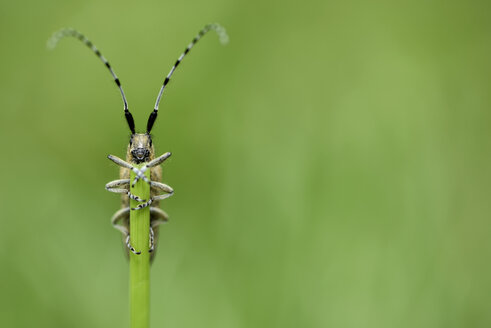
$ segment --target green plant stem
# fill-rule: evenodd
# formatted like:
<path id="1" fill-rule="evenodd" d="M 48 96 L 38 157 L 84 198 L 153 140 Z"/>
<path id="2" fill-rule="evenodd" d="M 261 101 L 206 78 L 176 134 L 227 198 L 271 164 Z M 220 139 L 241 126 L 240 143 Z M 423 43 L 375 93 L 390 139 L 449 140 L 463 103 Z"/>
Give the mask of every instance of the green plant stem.
<path id="1" fill-rule="evenodd" d="M 142 252 L 139 255 L 129 252 L 130 256 L 130 316 L 131 328 L 149 328 L 149 274 L 150 264 L 149 241 L 150 211 L 148 206 L 142 209 L 130 211 L 130 242 L 136 251 Z M 131 193 L 147 201 L 150 196 L 150 188 L 149 184 L 140 179 L 134 187 L 130 187 Z M 131 208 L 135 208 L 139 203 L 134 200 L 130 200 L 130 204 Z M 130 181 L 133 181 L 135 174 L 131 171 Z M 149 178 L 151 172 L 148 171 L 144 173 Z"/>

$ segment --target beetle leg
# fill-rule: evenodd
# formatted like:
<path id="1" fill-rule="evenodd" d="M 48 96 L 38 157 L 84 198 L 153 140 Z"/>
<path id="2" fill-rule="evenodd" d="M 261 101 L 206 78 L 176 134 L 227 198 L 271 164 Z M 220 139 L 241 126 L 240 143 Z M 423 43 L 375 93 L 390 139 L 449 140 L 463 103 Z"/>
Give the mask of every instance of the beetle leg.
<path id="1" fill-rule="evenodd" d="M 146 201 L 130 193 L 131 192 L 127 189 L 129 186 L 130 179 L 121 179 L 119 180 L 115 180 L 110 182 L 106 184 L 105 189 L 111 192 L 118 193 L 127 194 L 129 198 L 135 200 L 139 202 L 144 202 Z M 122 187 L 120 188 L 115 188 L 117 187 Z"/>
<path id="2" fill-rule="evenodd" d="M 126 238 L 126 245 L 130 251 L 137 255 L 139 255 L 142 253 L 139 251 L 137 251 L 131 246 L 130 241 L 130 235 L 128 234 Z"/>
<path id="3" fill-rule="evenodd" d="M 161 209 L 157 207 L 150 207 L 151 220 L 150 224 L 152 228 L 154 228 L 163 223 L 165 223 L 168 221 L 169 217 L 167 213 Z"/>
<path id="4" fill-rule="evenodd" d="M 151 207 L 150 212 L 152 215 L 152 219 L 150 224 L 149 233 L 149 252 L 153 252 L 155 248 L 155 238 L 153 229 L 159 225 L 168 221 L 168 214 L 159 208 Z M 120 221 L 128 216 L 131 208 L 124 208 L 117 211 L 113 216 L 111 220 L 112 225 L 123 234 L 126 236 L 125 243 L 129 250 L 138 255 L 142 253 L 137 251 L 130 245 L 130 235 L 127 227 L 119 222 Z"/>
<path id="5" fill-rule="evenodd" d="M 146 207 L 150 205 L 155 201 L 159 201 L 167 198 L 173 195 L 174 192 L 172 188 L 162 183 L 152 181 L 151 184 L 154 187 L 159 190 L 166 192 L 167 193 L 151 197 L 148 201 L 142 204 L 139 204 L 136 208 L 132 208 L 132 210 L 138 210 Z"/>
<path id="6" fill-rule="evenodd" d="M 107 183 L 105 187 L 108 191 L 110 191 L 114 192 L 114 191 L 108 189 L 112 189 L 116 187 L 119 187 L 127 189 L 128 186 L 129 188 L 129 184 L 130 180 L 128 179 L 117 179 L 119 180 L 114 180 Z"/>
<path id="7" fill-rule="evenodd" d="M 159 208 L 155 207 L 150 207 L 151 218 L 150 227 L 150 247 L 149 252 L 153 252 L 155 248 L 154 228 L 158 227 L 159 225 L 167 222 L 169 217 L 168 214 Z"/>
<path id="8" fill-rule="evenodd" d="M 137 174 L 132 184 L 133 187 L 140 178 L 141 178 L 148 183 L 150 183 L 150 182 L 144 179 L 144 172 L 145 172 L 150 168 L 157 166 L 164 162 L 165 160 L 171 156 L 171 152 L 168 152 L 152 160 L 147 164 L 140 169 L 141 174 L 139 175 Z"/>
<path id="9" fill-rule="evenodd" d="M 122 234 L 126 236 L 125 243 L 129 250 L 133 252 L 133 253 L 137 255 L 141 254 L 141 252 L 138 252 L 131 246 L 130 241 L 130 233 L 129 235 L 128 227 L 118 222 L 128 217 L 130 210 L 129 206 L 128 208 L 123 208 L 117 211 L 113 216 L 111 220 L 113 227 L 120 231 Z"/>
<path id="10" fill-rule="evenodd" d="M 151 181 L 150 184 L 150 186 L 158 191 L 162 191 L 171 194 L 173 194 L 174 190 L 169 186 L 160 182 L 156 181 Z"/>
<path id="11" fill-rule="evenodd" d="M 165 160 L 171 156 L 171 154 L 172 153 L 168 152 L 154 159 L 147 164 L 146 167 L 149 168 L 159 165 L 165 161 Z"/>
<path id="12" fill-rule="evenodd" d="M 150 231 L 149 234 L 149 252 L 153 252 L 154 250 L 154 232 L 152 226 L 150 226 L 149 231 Z"/>
<path id="13" fill-rule="evenodd" d="M 127 235 L 129 234 L 128 227 L 127 227 L 119 222 L 123 219 L 127 218 L 129 215 L 130 209 L 131 208 L 127 207 L 119 210 L 114 214 L 111 220 L 111 222 L 114 228 L 120 231 L 122 234 Z"/>
<path id="14" fill-rule="evenodd" d="M 143 173 L 147 170 L 141 170 L 146 167 L 144 167 L 140 169 L 127 162 L 116 156 L 112 155 L 108 155 L 108 159 L 109 159 L 115 163 L 120 166 L 131 170 L 135 173 L 138 178 L 138 179 L 142 179 L 148 183 L 150 183 L 149 179 Z"/>

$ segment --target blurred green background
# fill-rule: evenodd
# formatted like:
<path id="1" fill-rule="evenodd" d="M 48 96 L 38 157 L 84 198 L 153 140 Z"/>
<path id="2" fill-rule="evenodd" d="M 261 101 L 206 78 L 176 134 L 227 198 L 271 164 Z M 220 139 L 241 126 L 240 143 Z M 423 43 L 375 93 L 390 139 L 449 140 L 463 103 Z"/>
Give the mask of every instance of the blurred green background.
<path id="1" fill-rule="evenodd" d="M 118 177 L 118 168 L 105 157 L 110 153 L 123 157 L 129 137 L 119 93 L 104 65 L 76 39 L 64 39 L 53 52 L 44 47 L 49 36 L 61 27 L 75 27 L 87 35 L 107 57 L 120 77 L 138 128 L 143 129 L 165 75 L 184 48 L 204 24 L 217 21 L 227 28 L 231 42 L 223 48 L 212 33 L 199 43 L 179 67 L 164 96 L 153 132 L 157 153 L 173 152 L 172 159 L 164 164 L 164 179 L 177 193 L 162 205 L 172 218 L 162 229 L 157 258 L 152 268 L 151 327 L 491 327 L 490 203 L 491 41 L 490 2 L 480 1 L 217 1 L 145 2 L 97 1 L 48 1 L 1 2 L 0 135 L 2 139 L 0 249 L 0 326 L 5 327 L 128 327 L 128 266 L 118 232 L 111 227 L 110 216 L 120 207 L 119 197 L 104 190 L 105 183 Z"/>

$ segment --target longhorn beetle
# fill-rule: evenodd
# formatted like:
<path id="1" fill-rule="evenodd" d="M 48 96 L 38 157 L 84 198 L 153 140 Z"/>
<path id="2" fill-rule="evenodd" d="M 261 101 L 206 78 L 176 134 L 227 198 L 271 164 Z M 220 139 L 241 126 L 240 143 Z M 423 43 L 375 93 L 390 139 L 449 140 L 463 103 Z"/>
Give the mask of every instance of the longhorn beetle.
<path id="1" fill-rule="evenodd" d="M 168 215 L 159 206 L 160 201 L 173 195 L 173 189 L 168 185 L 161 183 L 162 169 L 159 165 L 172 155 L 168 152 L 156 158 L 150 133 L 157 117 L 159 106 L 164 90 L 176 68 L 197 42 L 210 30 L 216 31 L 222 44 L 228 43 L 228 37 L 223 27 L 218 24 L 207 24 L 191 42 L 177 60 L 164 80 L 156 100 L 154 108 L 148 119 L 145 133 L 136 133 L 134 121 L 129 109 L 125 95 L 119 79 L 109 63 L 92 42 L 79 32 L 73 29 L 63 29 L 55 33 L 48 42 L 48 48 L 54 48 L 60 39 L 70 36 L 79 40 L 92 50 L 108 69 L 120 91 L 124 105 L 124 114 L 131 133 L 130 139 L 126 154 L 126 161 L 113 155 L 108 155 L 109 159 L 120 166 L 120 179 L 109 182 L 105 187 L 108 191 L 122 194 L 122 206 L 113 216 L 111 220 L 113 226 L 123 234 L 123 241 L 127 248 L 126 252 L 128 255 L 128 250 L 138 255 L 140 251 L 135 250 L 130 243 L 130 228 L 129 219 L 131 210 L 138 210 L 150 205 L 150 212 L 149 251 L 152 252 L 151 260 L 153 260 L 159 225 L 168 221 Z M 130 183 L 134 185 L 140 179 L 150 184 L 150 200 L 144 200 L 130 193 Z M 142 203 L 135 208 L 130 208 L 130 198 Z M 130 181 L 130 171 L 135 172 L 135 179 Z M 143 174 L 150 169 L 150 180 Z M 137 168 L 134 164 L 144 164 L 141 168 Z"/>

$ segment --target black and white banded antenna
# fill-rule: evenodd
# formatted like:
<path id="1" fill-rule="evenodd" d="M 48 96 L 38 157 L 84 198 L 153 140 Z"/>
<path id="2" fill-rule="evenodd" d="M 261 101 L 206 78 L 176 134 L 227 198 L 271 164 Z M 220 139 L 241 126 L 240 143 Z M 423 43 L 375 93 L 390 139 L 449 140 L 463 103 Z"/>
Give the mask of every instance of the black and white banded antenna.
<path id="1" fill-rule="evenodd" d="M 147 133 L 149 134 L 157 117 L 159 105 L 165 88 L 169 82 L 172 75 L 177 67 L 183 59 L 189 52 L 192 48 L 208 31 L 213 30 L 218 34 L 219 40 L 222 44 L 227 44 L 229 39 L 225 29 L 220 25 L 216 23 L 212 23 L 205 26 L 191 42 L 177 60 L 166 77 L 160 90 L 155 103 L 154 109 L 151 113 L 148 120 L 147 125 Z"/>
<path id="2" fill-rule="evenodd" d="M 54 49 L 59 41 L 63 38 L 69 36 L 73 37 L 83 42 L 86 46 L 92 50 L 99 59 L 103 62 L 110 72 L 114 80 L 120 91 L 124 104 L 124 114 L 130 129 L 133 134 L 135 134 L 135 127 L 134 120 L 131 113 L 130 113 L 125 95 L 119 79 L 106 59 L 91 41 L 86 38 L 83 34 L 72 28 L 65 28 L 61 30 L 54 33 L 47 43 L 48 49 Z"/>

